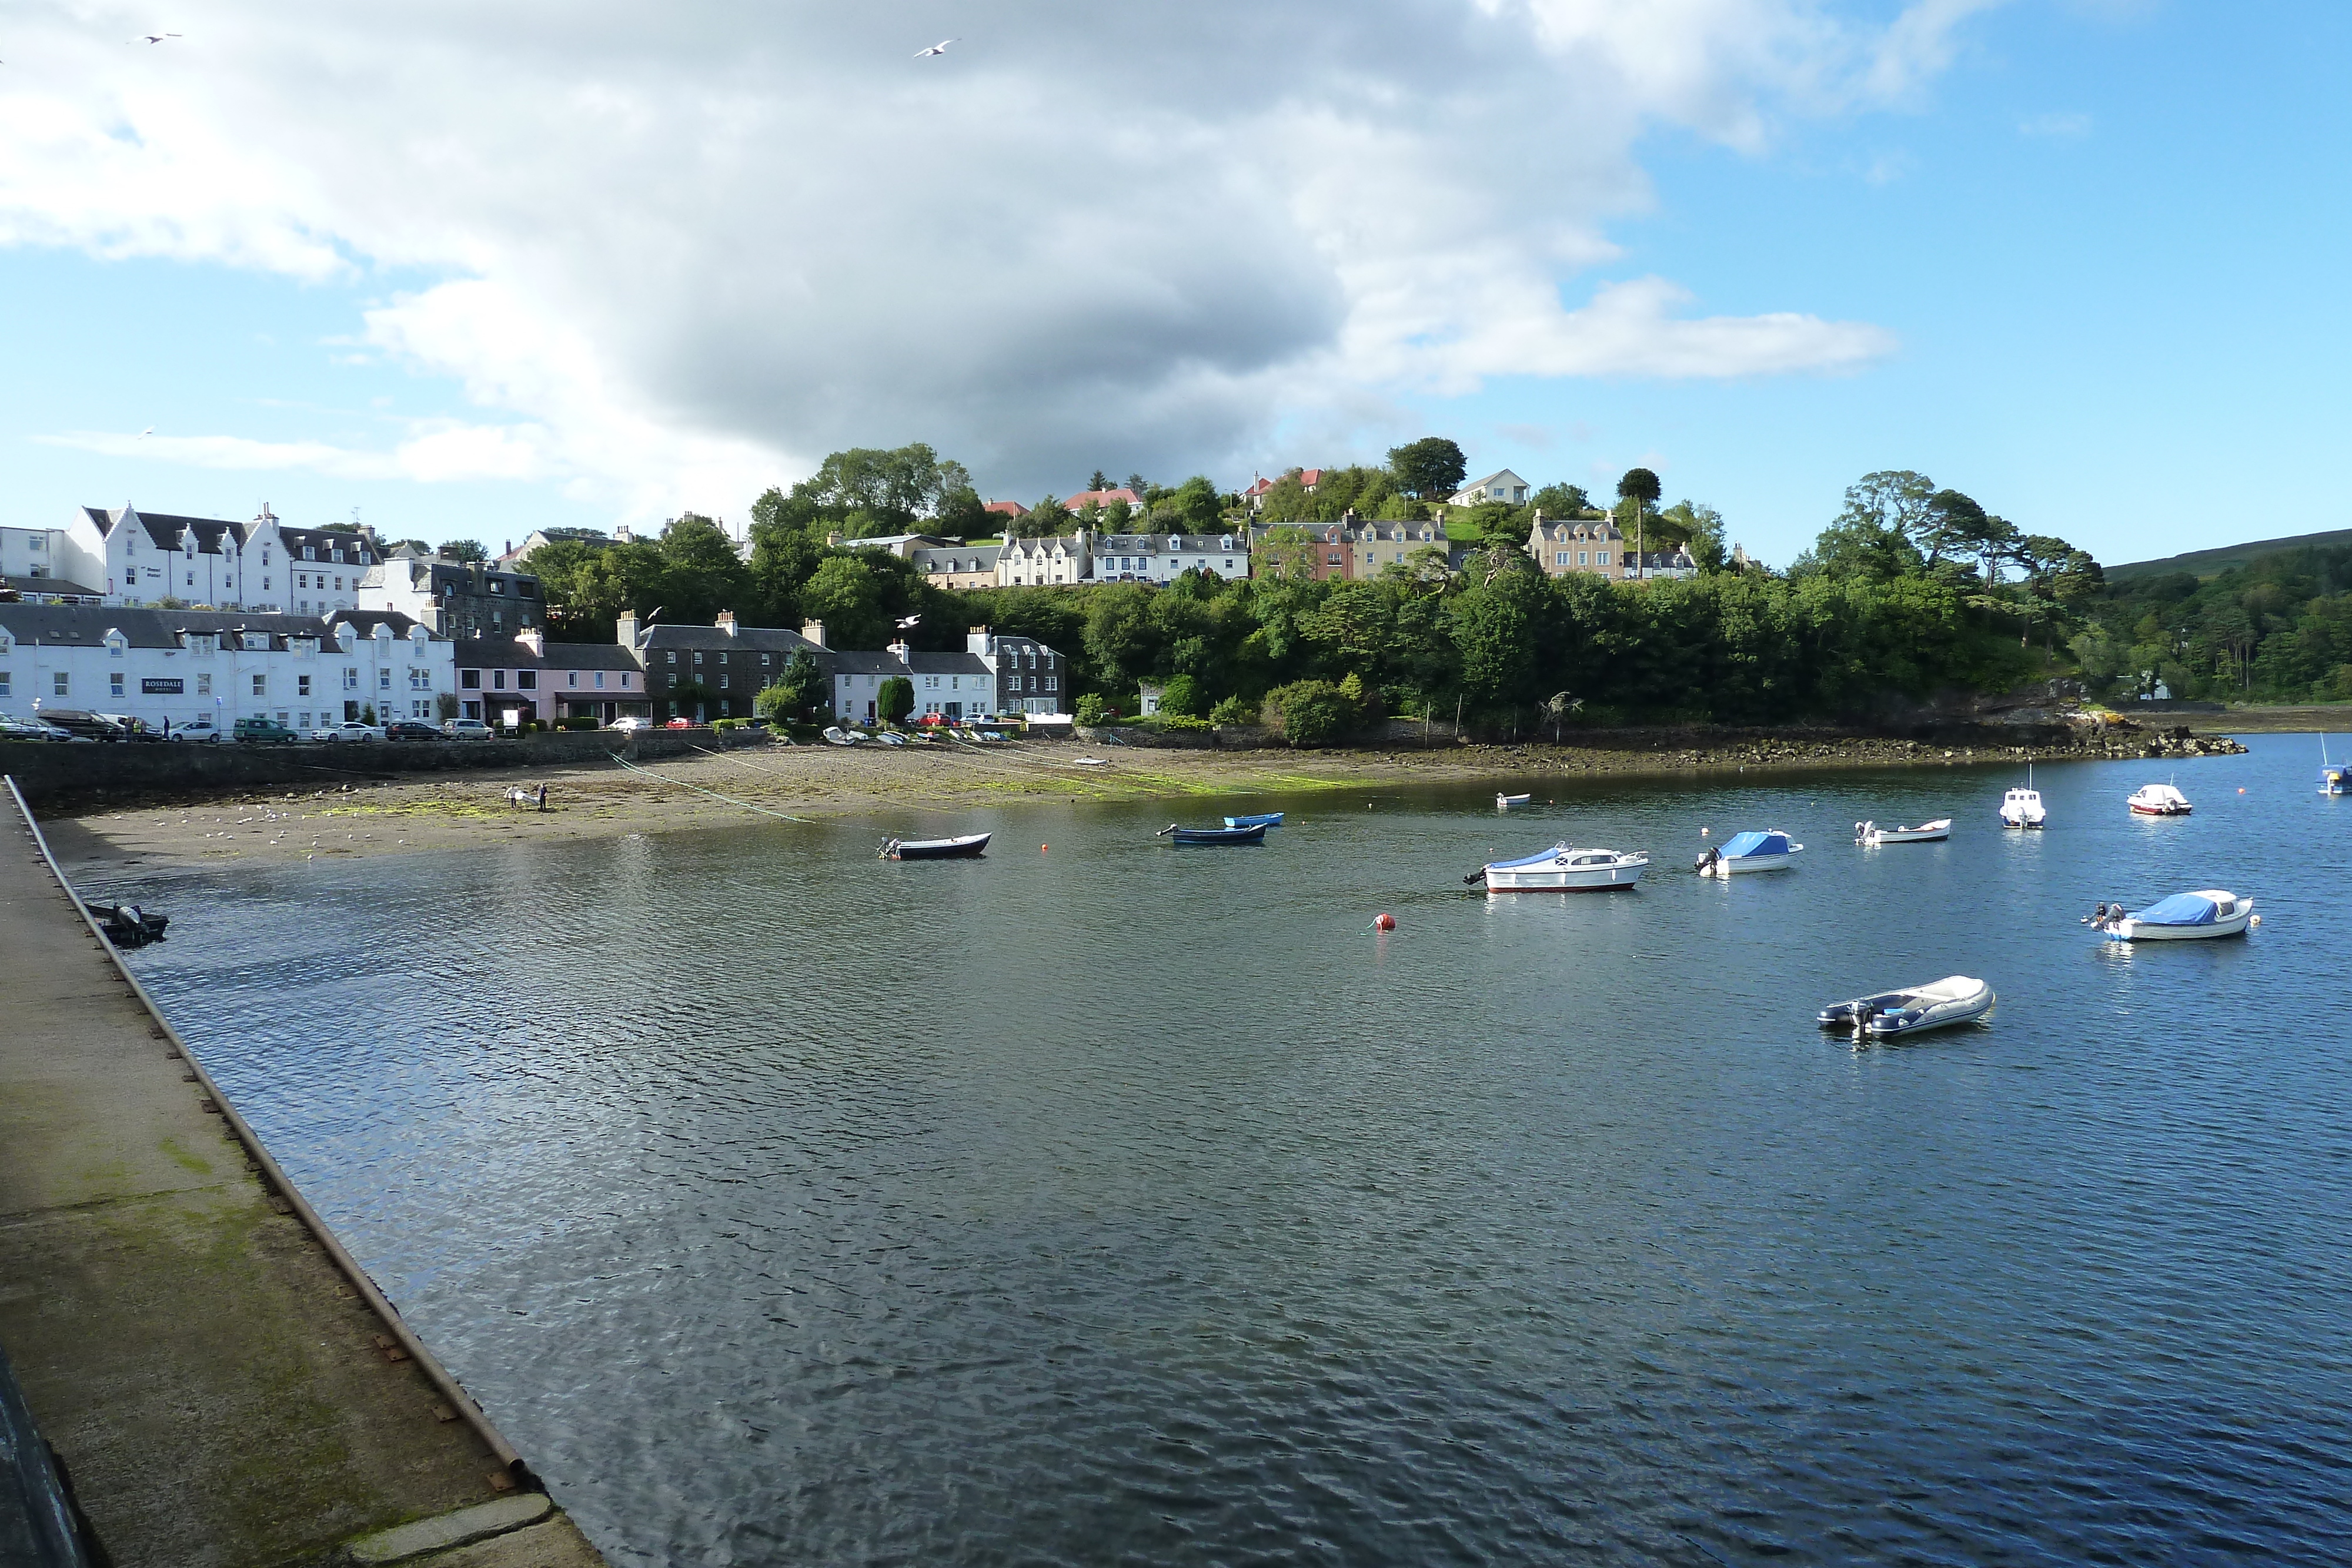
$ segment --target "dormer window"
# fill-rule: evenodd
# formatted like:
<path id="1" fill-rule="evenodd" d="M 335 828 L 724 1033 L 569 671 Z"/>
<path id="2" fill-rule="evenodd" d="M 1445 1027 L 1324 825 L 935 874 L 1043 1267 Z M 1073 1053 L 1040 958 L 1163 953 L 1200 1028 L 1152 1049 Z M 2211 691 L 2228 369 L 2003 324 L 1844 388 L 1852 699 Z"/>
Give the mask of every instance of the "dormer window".
<path id="1" fill-rule="evenodd" d="M 305 545 L 303 549 L 302 554 L 304 560 L 311 560 L 316 559 L 314 547 Z"/>

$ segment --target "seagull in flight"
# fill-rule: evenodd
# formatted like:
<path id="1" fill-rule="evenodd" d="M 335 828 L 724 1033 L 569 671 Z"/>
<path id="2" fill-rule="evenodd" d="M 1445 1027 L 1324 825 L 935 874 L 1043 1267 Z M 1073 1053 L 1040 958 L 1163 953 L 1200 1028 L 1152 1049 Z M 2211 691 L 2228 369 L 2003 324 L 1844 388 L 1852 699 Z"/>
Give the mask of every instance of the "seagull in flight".
<path id="1" fill-rule="evenodd" d="M 145 35 L 129 41 L 137 42 L 143 42 L 152 46 L 162 42 L 168 38 L 179 38 L 184 37 L 176 32 L 154 35 Z"/>
<path id="2" fill-rule="evenodd" d="M 142 430 L 140 434 L 140 438 L 143 439 L 151 435 L 154 433 L 155 427 L 152 425 Z"/>
<path id="3" fill-rule="evenodd" d="M 915 53 L 913 57 L 917 58 L 943 56 L 950 44 L 962 40 L 959 38 L 950 38 Z"/>
<path id="4" fill-rule="evenodd" d="M 898 630 L 903 631 L 911 629 L 919 623 L 921 618 L 919 614 L 898 620 L 896 623 Z"/>

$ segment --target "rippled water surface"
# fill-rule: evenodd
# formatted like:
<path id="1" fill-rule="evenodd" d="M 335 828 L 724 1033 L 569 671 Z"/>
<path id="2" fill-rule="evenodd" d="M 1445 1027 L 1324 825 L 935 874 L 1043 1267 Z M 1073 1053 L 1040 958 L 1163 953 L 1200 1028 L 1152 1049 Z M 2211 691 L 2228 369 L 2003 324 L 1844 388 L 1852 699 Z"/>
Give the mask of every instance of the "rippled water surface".
<path id="1" fill-rule="evenodd" d="M 1992 816 L 2006 773 L 1973 768 L 1549 788 L 1505 821 L 1483 790 L 1283 799 L 1297 819 L 1260 851 L 1174 850 L 1151 839 L 1170 806 L 914 812 L 881 824 L 761 827 L 116 883 L 173 914 L 173 941 L 134 961 L 214 1071 L 357 1253 L 617 1563 L 2316 1563 L 2352 1559 L 2345 887 L 2352 803 L 2312 793 L 2315 740 L 2278 736 L 2177 770 L 2193 818 L 2135 821 L 2122 797 L 2170 765 L 2089 763 L 2041 771 L 2053 828 L 2004 836 Z M 1990 978 L 2002 999 L 1990 1025 L 1861 1052 L 1810 1024 L 1823 1000 L 1961 970 Z M 2245 940 L 2112 951 L 2075 924 L 2094 902 L 2217 885 L 2256 895 L 2266 923 Z M 1659 853 L 1637 894 L 1486 898 L 1461 873 L 1561 836 Z M 1792 873 L 1719 883 L 1687 874 L 1702 828 L 1785 827 L 1809 847 Z M 878 829 L 999 832 L 986 861 L 897 866 L 872 858 Z M 1853 849 L 1852 821 L 1959 818 L 1948 845 Z"/>

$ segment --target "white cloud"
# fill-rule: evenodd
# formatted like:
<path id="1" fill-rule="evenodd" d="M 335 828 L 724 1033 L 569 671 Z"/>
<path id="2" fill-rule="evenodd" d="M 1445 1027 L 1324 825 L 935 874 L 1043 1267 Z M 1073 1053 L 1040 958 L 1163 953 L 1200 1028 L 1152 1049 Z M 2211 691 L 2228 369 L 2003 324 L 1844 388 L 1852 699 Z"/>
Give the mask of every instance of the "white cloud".
<path id="1" fill-rule="evenodd" d="M 1604 281 L 1620 258 L 1605 225 L 1652 200 L 1634 150 L 1647 128 L 1672 123 L 1746 150 L 1766 146 L 1782 118 L 1901 104 L 1949 60 L 1955 26 L 1988 0 L 1922 0 L 1876 26 L 1816 0 L 1410 0 L 1101 8 L 1064 0 L 971 15 L 933 0 L 886 10 L 800 4 L 645 7 L 599 0 L 484 7 L 439 0 L 374 11 L 216 0 L 173 48 L 125 48 L 129 22 L 56 0 L 16 14 L 0 113 L 0 242 L 229 263 L 307 279 L 362 279 L 391 267 L 436 278 L 368 312 L 365 349 L 461 382 L 495 421 L 412 433 L 381 453 L 218 438 L 142 449 L 205 465 L 551 482 L 634 517 L 725 509 L 838 445 L 931 440 L 1004 493 L 1029 494 L 1085 468 L 1247 464 L 1273 432 L 1388 416 L 1398 395 L 1465 391 L 1488 375 L 1738 377 L 1853 369 L 1892 346 L 1880 329 L 1797 311 L 1706 317 L 1668 280 Z M 946 59 L 911 60 L 914 47 L 959 31 L 968 37 Z"/>

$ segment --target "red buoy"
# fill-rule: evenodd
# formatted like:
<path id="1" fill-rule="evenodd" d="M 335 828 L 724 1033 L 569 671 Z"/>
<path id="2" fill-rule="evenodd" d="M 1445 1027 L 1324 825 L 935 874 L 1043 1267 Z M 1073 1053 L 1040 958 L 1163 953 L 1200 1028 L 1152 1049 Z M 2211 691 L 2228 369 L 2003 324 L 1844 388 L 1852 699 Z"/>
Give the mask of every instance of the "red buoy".
<path id="1" fill-rule="evenodd" d="M 1383 932 L 1395 930 L 1398 922 L 1391 914 L 1382 913 L 1377 915 L 1373 924 L 1375 929 Z"/>

